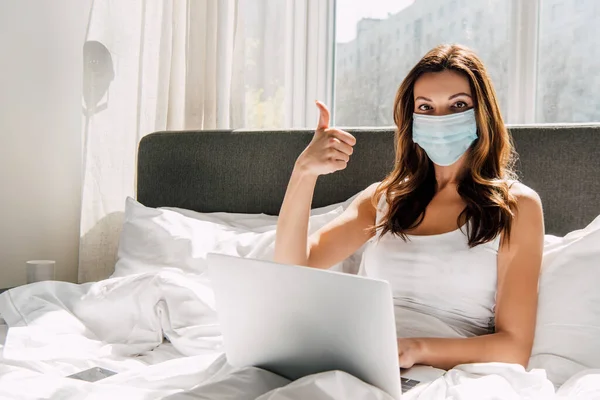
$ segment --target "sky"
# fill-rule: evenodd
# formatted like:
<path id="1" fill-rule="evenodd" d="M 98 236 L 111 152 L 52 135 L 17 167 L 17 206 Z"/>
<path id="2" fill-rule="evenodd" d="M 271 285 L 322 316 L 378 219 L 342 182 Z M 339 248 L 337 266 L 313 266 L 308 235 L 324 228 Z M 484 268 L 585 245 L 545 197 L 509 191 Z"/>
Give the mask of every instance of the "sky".
<path id="1" fill-rule="evenodd" d="M 337 0 L 336 11 L 337 15 L 336 22 L 336 28 L 337 42 L 347 42 L 353 40 L 356 34 L 356 24 L 362 18 L 386 18 L 389 13 L 396 13 L 414 2 L 416 0 Z"/>

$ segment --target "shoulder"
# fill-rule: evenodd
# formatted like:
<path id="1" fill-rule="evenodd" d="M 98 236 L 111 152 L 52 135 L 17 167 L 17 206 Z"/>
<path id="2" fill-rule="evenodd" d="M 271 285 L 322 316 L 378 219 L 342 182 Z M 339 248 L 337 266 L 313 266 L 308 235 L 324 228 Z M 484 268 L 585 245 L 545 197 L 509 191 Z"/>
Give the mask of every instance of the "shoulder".
<path id="1" fill-rule="evenodd" d="M 513 211 L 514 215 L 513 226 L 511 230 L 511 237 L 527 241 L 544 233 L 544 222 L 542 204 L 540 197 L 535 191 L 522 183 L 518 182 L 511 182 L 509 185 L 509 190 L 515 201 L 515 205 Z"/>
<path id="2" fill-rule="evenodd" d="M 360 205 L 373 204 L 374 209 L 376 205 L 375 199 L 377 195 L 377 190 L 381 182 L 375 182 L 367 187 L 357 194 L 355 198 L 352 203 L 355 205 Z"/>
<path id="3" fill-rule="evenodd" d="M 370 202 L 376 205 L 379 198 L 378 193 L 378 189 L 381 183 L 382 182 L 375 182 L 370 185 L 361 192 L 359 194 L 357 197 L 357 201 L 364 202 Z"/>
<path id="4" fill-rule="evenodd" d="M 380 182 L 375 182 L 367 187 L 361 192 L 357 196 L 353 203 L 354 208 L 359 212 L 359 214 L 367 216 L 370 219 L 375 218 L 377 210 L 378 198 L 378 189 L 380 185 Z"/>
<path id="5" fill-rule="evenodd" d="M 542 204 L 540 196 L 533 189 L 518 181 L 511 181 L 509 184 L 509 191 L 516 201 L 516 213 L 521 214 L 528 214 L 531 212 L 542 211 Z"/>

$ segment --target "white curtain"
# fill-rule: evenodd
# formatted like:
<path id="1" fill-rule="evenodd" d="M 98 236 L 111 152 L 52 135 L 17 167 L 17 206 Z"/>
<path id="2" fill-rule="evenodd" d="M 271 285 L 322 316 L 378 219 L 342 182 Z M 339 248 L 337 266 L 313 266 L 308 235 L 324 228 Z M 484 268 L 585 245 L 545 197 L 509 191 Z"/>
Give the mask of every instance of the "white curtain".
<path id="1" fill-rule="evenodd" d="M 312 127 L 317 117 L 314 100 L 318 99 L 332 103 L 333 0 L 93 0 L 84 52 L 84 91 L 83 95 L 84 163 L 79 274 L 79 283 L 107 278 L 113 271 L 126 196 L 135 196 L 135 173 L 137 144 L 144 135 L 161 130 L 262 128 L 266 129 Z"/>

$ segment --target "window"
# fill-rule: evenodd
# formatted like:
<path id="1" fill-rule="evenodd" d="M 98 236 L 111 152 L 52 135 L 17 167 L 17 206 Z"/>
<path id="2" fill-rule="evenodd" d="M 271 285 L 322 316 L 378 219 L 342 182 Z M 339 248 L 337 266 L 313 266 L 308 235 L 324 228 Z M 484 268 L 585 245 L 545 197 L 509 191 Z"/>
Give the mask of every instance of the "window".
<path id="1" fill-rule="evenodd" d="M 422 21 L 421 19 L 417 19 L 414 24 L 414 28 L 413 37 L 415 41 L 420 41 L 422 37 Z"/>
<path id="2" fill-rule="evenodd" d="M 475 15 L 475 19 L 473 22 L 473 26 L 477 28 L 475 29 L 479 29 L 482 25 L 484 25 L 483 17 L 483 13 L 480 9 L 480 11 L 477 11 Z"/>
<path id="3" fill-rule="evenodd" d="M 552 22 L 557 21 L 555 20 L 559 17 L 560 9 L 559 11 L 560 4 L 553 4 L 551 7 L 551 18 L 550 18 Z"/>
<path id="4" fill-rule="evenodd" d="M 538 66 L 536 100 L 536 122 L 545 123 L 559 123 L 600 121 L 600 73 L 600 52 L 598 46 L 600 11 L 599 7 L 593 7 L 596 1 L 575 1 L 575 7 L 569 6 L 570 1 L 548 0 L 541 0 L 538 54 Z M 585 7 L 584 12 L 578 12 L 577 7 Z"/>
<path id="5" fill-rule="evenodd" d="M 396 31 L 396 36 L 386 49 L 377 50 L 380 59 L 373 57 L 359 70 L 351 60 L 345 69 L 349 84 L 343 85 L 336 74 L 334 114 L 336 124 L 348 126 L 393 125 L 392 107 L 396 91 L 403 78 L 426 51 L 442 43 L 458 42 L 473 48 L 484 62 L 493 82 L 504 118 L 508 123 L 521 122 L 522 116 L 507 115 L 509 86 L 512 94 L 517 82 L 528 87 L 527 91 L 519 91 L 518 104 L 535 104 L 527 113 L 526 120 L 536 123 L 561 123 L 600 122 L 600 47 L 597 40 L 600 36 L 600 0 L 541 0 L 534 18 L 540 22 L 534 51 L 519 55 L 515 54 L 513 45 L 509 40 L 515 27 L 511 25 L 512 5 L 521 0 L 452 1 L 444 0 L 370 0 L 363 9 L 364 17 L 384 19 L 367 31 L 359 32 L 354 40 L 358 43 L 373 43 L 380 38 Z M 525 57 L 528 64 L 537 67 L 535 77 L 515 77 L 508 72 L 511 65 L 524 63 L 515 57 Z M 352 7 L 357 4 L 355 0 L 337 0 L 339 7 Z M 429 25 L 431 15 L 437 20 Z M 450 8 L 454 3 L 457 8 Z"/>
<path id="6" fill-rule="evenodd" d="M 404 26 L 405 34 L 398 36 L 393 45 L 402 52 L 381 51 L 379 60 L 370 61 L 363 69 L 349 67 L 344 70 L 353 74 L 348 80 L 351 84 L 342 85 L 340 77 L 336 73 L 335 90 L 335 123 L 344 126 L 393 126 L 393 103 L 396 92 L 402 80 L 415 63 L 430 49 L 441 43 L 459 42 L 474 48 L 487 66 L 498 94 L 501 107 L 505 105 L 507 92 L 508 72 L 508 32 L 509 2 L 505 0 L 488 0 L 484 2 L 469 2 L 469 8 L 453 9 L 450 15 L 462 23 L 437 21 L 433 31 L 432 26 L 424 23 L 433 10 L 439 10 L 437 15 L 442 17 L 447 0 L 391 1 L 383 1 L 371 0 L 364 16 L 370 18 L 390 15 L 396 25 L 379 23 L 368 30 L 358 32 L 354 41 L 361 43 L 372 43 L 400 26 Z M 357 3 L 353 0 L 338 0 L 338 7 L 351 7 Z M 394 10 L 386 9 L 382 5 L 397 4 L 409 4 L 403 8 Z M 486 34 L 491 25 L 496 33 L 493 40 Z M 379 15 L 374 15 L 372 9 L 378 5 L 382 8 Z M 477 16 L 488 22 L 481 23 L 477 29 L 476 21 Z M 469 26 L 470 34 L 465 32 L 463 23 Z M 497 5 L 500 12 L 495 11 L 491 5 Z M 337 20 L 336 24 L 350 22 Z M 479 44 L 474 40 L 481 35 Z"/>
<path id="7" fill-rule="evenodd" d="M 419 50 L 421 49 L 422 39 L 423 35 L 422 30 L 422 21 L 421 19 L 417 19 L 414 24 L 413 36 L 414 44 L 415 48 Z"/>

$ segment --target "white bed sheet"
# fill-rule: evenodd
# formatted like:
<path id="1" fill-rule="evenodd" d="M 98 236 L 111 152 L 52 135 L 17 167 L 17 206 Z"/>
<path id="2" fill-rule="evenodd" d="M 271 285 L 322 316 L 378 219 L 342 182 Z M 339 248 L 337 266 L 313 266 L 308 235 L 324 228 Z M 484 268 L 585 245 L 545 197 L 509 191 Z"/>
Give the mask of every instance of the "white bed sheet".
<path id="1" fill-rule="evenodd" d="M 93 284 L 76 285 L 60 282 L 39 283 L 18 288 L 0 296 L 0 311 L 11 327 L 7 332 L 6 325 L 0 325 L 1 352 L 0 359 L 0 399 L 162 399 L 258 399 L 262 400 L 323 399 L 391 399 L 385 393 L 347 374 L 337 371 L 313 375 L 291 383 L 278 376 L 256 368 L 235 369 L 227 364 L 219 346 L 220 337 L 214 324 L 211 294 L 204 280 L 175 271 L 166 271 L 156 274 L 117 278 Z M 467 400 L 474 399 L 560 399 L 587 400 L 600 399 L 600 371 L 587 371 L 572 378 L 557 393 L 542 369 L 529 372 L 518 366 L 499 363 L 461 365 L 433 382 L 422 386 L 403 397 L 408 400 L 437 399 Z M 64 377 L 94 366 L 100 366 L 120 373 L 95 383 L 88 383 Z M 171 337 L 173 343 L 163 342 L 163 336 Z"/>

